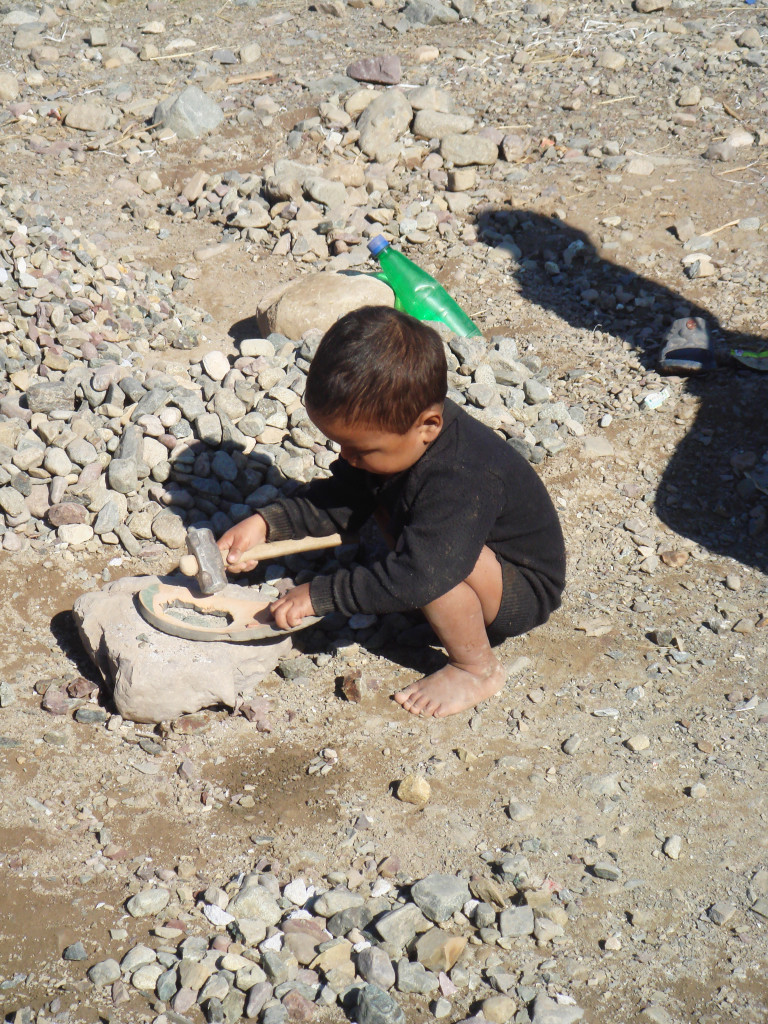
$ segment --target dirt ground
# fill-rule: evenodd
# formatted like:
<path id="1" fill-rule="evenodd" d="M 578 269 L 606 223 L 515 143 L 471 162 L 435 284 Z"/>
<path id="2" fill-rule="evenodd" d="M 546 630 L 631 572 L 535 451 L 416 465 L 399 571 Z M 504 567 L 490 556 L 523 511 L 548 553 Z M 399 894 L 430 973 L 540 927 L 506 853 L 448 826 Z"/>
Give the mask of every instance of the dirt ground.
<path id="1" fill-rule="evenodd" d="M 438 722 L 413 719 L 391 699 L 392 692 L 419 675 L 420 658 L 411 648 L 344 645 L 302 681 L 268 678 L 261 690 L 272 699 L 273 732 L 264 733 L 220 708 L 204 713 L 190 734 L 125 723 L 114 729 L 47 715 L 34 688 L 40 680 L 94 675 L 70 618 L 73 599 L 107 579 L 171 569 L 171 554 L 148 563 L 117 552 L 0 555 L 0 664 L 17 700 L 0 711 L 0 1010 L 9 1017 L 23 1005 L 39 1010 L 57 997 L 72 1022 L 152 1020 L 143 995 L 113 1009 L 84 978 L 91 961 L 120 954 L 147 936 L 147 923 L 127 916 L 123 903 L 139 886 L 136 871 L 184 866 L 193 891 L 226 881 L 264 856 L 287 877 L 320 879 L 333 869 L 372 877 L 383 856 L 397 856 L 412 878 L 434 871 L 483 871 L 489 851 L 525 849 L 537 875 L 572 893 L 572 917 L 558 946 L 521 952 L 517 970 L 549 977 L 578 1002 L 590 1024 L 643 1021 L 758 1024 L 768 1018 L 768 921 L 750 908 L 768 886 L 768 592 L 764 495 L 741 488 L 745 452 L 759 462 L 768 444 L 765 376 L 725 365 L 704 381 L 665 380 L 672 396 L 657 410 L 643 410 L 633 398 L 656 383 L 655 358 L 660 338 L 642 333 L 637 309 L 586 325 L 542 273 L 517 277 L 478 241 L 460 259 L 437 249 L 423 261 L 477 318 L 487 338 L 504 331 L 529 342 L 551 371 L 557 397 L 585 405 L 587 434 L 610 439 L 612 454 L 591 457 L 580 440 L 539 468 L 560 512 L 569 552 L 569 583 L 562 607 L 544 627 L 500 647 L 506 663 L 519 665 L 502 694 L 474 712 Z M 646 179 L 611 179 L 593 166 L 559 164 L 554 173 L 490 186 L 489 206 L 528 210 L 535 230 L 588 238 L 599 259 L 587 271 L 599 291 L 625 275 L 642 278 L 660 303 L 708 311 L 726 334 L 766 335 L 766 238 L 728 230 L 719 258 L 748 272 L 743 279 L 686 279 L 671 221 L 689 211 L 709 231 L 740 217 L 766 216 L 765 166 L 723 177 L 721 165 L 680 162 Z M 59 165 L 0 139 L 4 175 L 38 188 L 45 201 L 107 247 L 162 270 L 193 259 L 194 250 L 217 239 L 214 225 L 159 217 L 168 233 L 163 239 L 121 211 L 126 179 L 136 174 L 111 152 L 86 151 L 84 161 Z M 269 288 L 304 271 L 291 261 L 236 244 L 217 259 L 202 262 L 190 301 L 211 313 L 207 346 L 234 353 L 236 326 Z M 167 144 L 154 159 L 165 187 L 177 191 L 193 168 L 259 170 L 270 143 L 231 127 L 214 141 Z M 320 30 L 327 58 L 345 59 L 344 31 L 319 12 L 288 4 L 297 19 Z M 395 783 L 411 771 L 426 775 L 433 790 L 422 809 L 395 800 Z M 342 699 L 335 681 L 354 667 L 370 685 L 360 705 Z M 147 19 L 147 8 L 127 2 L 86 8 L 94 18 Z M 595 107 L 593 125 L 608 139 L 621 131 L 621 105 Z M 465 24 L 461 46 L 492 49 L 497 26 Z M 280 128 L 283 132 L 313 108 L 295 88 Z M 282 69 L 297 50 L 278 40 L 265 48 L 267 66 Z M 334 747 L 339 759 L 326 776 L 306 771 L 320 749 Z M 418 41 L 457 46 L 456 27 L 424 29 Z M 64 964 L 61 950 L 78 939 L 94 954 L 84 964 Z M 677 138 L 649 124 L 642 151 L 672 146 Z M 590 866 L 609 859 L 621 869 L 616 882 L 593 877 Z M 416 40 L 387 33 L 377 41 L 408 56 Z M 734 906 L 734 915 L 718 927 L 707 914 L 719 901 Z M 532 807 L 531 817 L 515 822 L 506 811 L 511 799 Z M 408 1005 L 409 1022 L 433 1019 L 424 1000 Z M 200 783 L 193 788 L 177 772 L 185 758 L 194 763 Z M 549 130 L 569 131 L 566 110 L 549 114 Z M 661 852 L 670 836 L 683 837 L 678 860 Z M 522 112 L 534 135 L 547 127 L 530 108 Z M 624 742 L 642 733 L 649 747 L 634 753 Z M 199 351 L 162 353 L 158 358 L 200 359 Z M 622 237 L 600 221 L 620 215 Z M 643 1015 L 647 1006 L 665 1007 L 668 1018 Z M 491 950 L 471 946 L 478 968 Z M 303 40 L 307 63 L 324 61 Z M 224 43 L 235 29 L 226 23 L 215 31 Z M 186 69 L 174 62 L 170 77 L 183 82 Z M 489 82 L 465 79 L 482 95 Z M 689 791 L 698 782 L 707 788 L 698 800 Z M 342 1019 L 336 1008 L 317 1019 Z M 578 735 L 573 754 L 562 744 Z M 158 85 L 138 79 L 146 94 Z"/>

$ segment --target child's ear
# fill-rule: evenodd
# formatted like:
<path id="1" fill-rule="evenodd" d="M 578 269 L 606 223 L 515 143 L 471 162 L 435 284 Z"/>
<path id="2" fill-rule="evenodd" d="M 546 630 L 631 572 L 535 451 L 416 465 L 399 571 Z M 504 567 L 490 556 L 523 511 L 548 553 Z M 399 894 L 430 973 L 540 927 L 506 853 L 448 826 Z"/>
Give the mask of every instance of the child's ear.
<path id="1" fill-rule="evenodd" d="M 437 405 L 433 405 L 421 413 L 417 422 L 424 442 L 428 444 L 433 442 L 441 432 L 443 424 L 443 416 L 442 407 Z"/>

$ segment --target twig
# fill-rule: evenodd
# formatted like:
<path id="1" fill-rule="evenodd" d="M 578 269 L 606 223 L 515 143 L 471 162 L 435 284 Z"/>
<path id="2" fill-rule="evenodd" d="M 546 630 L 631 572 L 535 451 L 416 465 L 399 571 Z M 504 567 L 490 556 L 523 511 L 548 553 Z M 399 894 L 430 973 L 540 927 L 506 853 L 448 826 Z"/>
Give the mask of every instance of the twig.
<path id="1" fill-rule="evenodd" d="M 149 130 L 149 128 L 138 123 L 139 122 L 134 122 L 117 138 L 105 143 L 100 147 L 100 151 L 104 151 L 109 147 L 118 144 L 126 138 L 137 135 Z"/>
<path id="2" fill-rule="evenodd" d="M 153 61 L 158 61 L 166 59 L 177 59 L 196 55 L 200 53 L 211 51 L 219 48 L 216 44 L 193 51 L 187 51 L 178 53 L 164 54 L 148 58 Z"/>
<path id="3" fill-rule="evenodd" d="M 749 164 L 738 167 L 728 169 L 715 175 L 717 177 L 721 177 L 725 175 L 742 171 L 749 169 L 755 166 L 761 162 L 763 158 L 758 158 L 758 159 Z"/>
<path id="4" fill-rule="evenodd" d="M 735 119 L 739 121 L 743 120 L 743 116 L 736 110 L 726 103 L 722 101 L 722 106 L 724 111 L 729 115 Z"/>
<path id="5" fill-rule="evenodd" d="M 736 226 L 739 222 L 739 220 L 734 220 L 719 227 L 702 233 L 701 237 L 709 237 L 714 235 L 730 227 Z"/>
<path id="6" fill-rule="evenodd" d="M 611 104 L 622 101 L 636 99 L 636 94 L 626 96 L 616 97 L 598 102 L 596 105 L 601 106 Z"/>
<path id="7" fill-rule="evenodd" d="M 267 81 L 271 79 L 278 82 L 278 77 L 274 72 L 262 71 L 249 74 L 235 75 L 228 77 L 226 80 L 227 85 L 234 85 L 241 84 L 252 81 Z"/>
<path id="8" fill-rule="evenodd" d="M 531 66 L 542 63 L 563 62 L 575 58 L 582 59 L 586 59 L 586 55 L 582 54 L 580 55 L 578 51 L 574 51 L 571 53 L 566 55 L 542 57 L 530 62 Z"/>

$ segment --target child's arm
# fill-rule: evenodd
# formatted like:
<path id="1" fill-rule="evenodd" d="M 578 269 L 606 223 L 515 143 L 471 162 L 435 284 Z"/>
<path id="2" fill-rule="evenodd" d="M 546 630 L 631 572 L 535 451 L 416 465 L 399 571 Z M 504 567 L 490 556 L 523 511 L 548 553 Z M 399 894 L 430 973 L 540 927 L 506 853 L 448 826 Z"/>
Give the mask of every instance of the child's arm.
<path id="1" fill-rule="evenodd" d="M 228 571 L 237 573 L 250 571 L 257 566 L 257 561 L 240 562 L 241 554 L 254 546 L 265 542 L 268 534 L 268 529 L 266 521 L 260 514 L 255 514 L 239 523 L 225 532 L 218 541 L 217 545 L 222 554 Z"/>
<path id="2" fill-rule="evenodd" d="M 335 532 L 346 533 L 355 533 L 373 512 L 376 503 L 366 481 L 366 474 L 354 469 L 343 460 L 339 459 L 331 467 L 331 477 L 314 480 L 298 489 L 291 497 L 281 499 L 261 510 L 261 514 L 267 524 L 270 541 L 298 538 L 308 536 L 324 536 Z"/>

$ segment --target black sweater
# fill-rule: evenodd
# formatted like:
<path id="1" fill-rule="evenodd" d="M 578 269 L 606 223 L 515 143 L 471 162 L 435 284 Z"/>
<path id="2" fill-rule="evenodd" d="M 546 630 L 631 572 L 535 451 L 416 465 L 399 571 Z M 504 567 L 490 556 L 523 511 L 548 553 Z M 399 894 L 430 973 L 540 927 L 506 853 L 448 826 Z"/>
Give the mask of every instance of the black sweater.
<path id="1" fill-rule="evenodd" d="M 260 510 L 268 525 L 270 541 L 358 530 L 379 506 L 387 513 L 396 545 L 386 558 L 370 567 L 341 568 L 330 576 L 318 576 L 310 583 L 310 595 L 316 615 L 340 610 L 343 614 L 400 612 L 421 607 L 449 591 L 471 573 L 485 544 L 503 561 L 510 562 L 529 580 L 547 614 L 558 605 L 565 574 L 564 544 L 558 517 L 543 483 L 525 459 L 493 431 L 447 399 L 441 434 L 409 470 L 387 477 L 355 469 L 340 458 L 332 465 L 330 478 L 312 481 L 287 498 Z"/>

